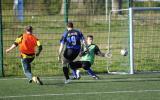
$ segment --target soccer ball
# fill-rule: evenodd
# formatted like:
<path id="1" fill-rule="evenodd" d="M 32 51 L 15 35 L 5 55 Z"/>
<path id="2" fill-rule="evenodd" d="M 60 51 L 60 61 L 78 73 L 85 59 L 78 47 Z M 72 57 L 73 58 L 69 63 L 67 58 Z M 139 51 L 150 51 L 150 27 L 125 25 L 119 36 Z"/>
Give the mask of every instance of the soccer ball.
<path id="1" fill-rule="evenodd" d="M 127 49 L 121 49 L 120 54 L 123 56 L 127 56 L 128 54 L 128 53 Z"/>

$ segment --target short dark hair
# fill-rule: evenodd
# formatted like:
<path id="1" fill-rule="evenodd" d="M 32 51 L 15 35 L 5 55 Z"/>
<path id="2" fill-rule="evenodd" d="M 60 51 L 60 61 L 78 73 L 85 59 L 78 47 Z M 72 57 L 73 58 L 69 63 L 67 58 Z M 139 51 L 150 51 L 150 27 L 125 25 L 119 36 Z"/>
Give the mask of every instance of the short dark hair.
<path id="1" fill-rule="evenodd" d="M 72 22 L 68 22 L 67 25 L 67 27 L 72 28 L 73 28 L 73 23 Z"/>
<path id="2" fill-rule="evenodd" d="M 93 39 L 93 35 L 87 35 L 87 39 L 89 37 Z"/>
<path id="3" fill-rule="evenodd" d="M 24 29 L 27 30 L 25 31 L 32 32 L 33 28 L 32 26 L 28 26 Z"/>

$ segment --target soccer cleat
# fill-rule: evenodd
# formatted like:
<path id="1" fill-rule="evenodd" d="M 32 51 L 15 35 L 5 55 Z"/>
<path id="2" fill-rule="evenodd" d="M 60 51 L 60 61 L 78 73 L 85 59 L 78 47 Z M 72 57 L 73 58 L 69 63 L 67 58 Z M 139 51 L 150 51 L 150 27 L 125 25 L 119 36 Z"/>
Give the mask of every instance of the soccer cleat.
<path id="1" fill-rule="evenodd" d="M 71 80 L 76 80 L 77 78 L 76 77 L 72 77 Z"/>
<path id="2" fill-rule="evenodd" d="M 32 80 L 29 80 L 29 83 L 32 83 Z"/>
<path id="3" fill-rule="evenodd" d="M 41 78 L 37 77 L 37 82 L 39 85 L 43 85 L 43 82 L 39 79 Z"/>
<path id="4" fill-rule="evenodd" d="M 69 79 L 65 80 L 64 84 L 65 83 L 66 84 L 70 83 L 70 81 L 72 80 Z"/>
<path id="5" fill-rule="evenodd" d="M 100 78 L 97 76 L 92 76 L 95 80 L 99 80 Z"/>
<path id="6" fill-rule="evenodd" d="M 78 77 L 72 77 L 71 80 L 78 80 L 82 77 L 80 76 Z"/>
<path id="7" fill-rule="evenodd" d="M 76 80 L 80 80 L 81 76 L 80 76 L 76 78 L 78 79 Z"/>

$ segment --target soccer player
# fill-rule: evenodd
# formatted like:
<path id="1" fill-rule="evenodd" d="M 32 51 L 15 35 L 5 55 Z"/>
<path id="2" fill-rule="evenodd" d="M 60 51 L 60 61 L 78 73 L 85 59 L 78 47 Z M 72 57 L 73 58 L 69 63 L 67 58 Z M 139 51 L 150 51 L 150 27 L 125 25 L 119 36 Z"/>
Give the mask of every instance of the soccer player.
<path id="1" fill-rule="evenodd" d="M 28 26 L 25 28 L 25 32 L 19 36 L 11 46 L 7 49 L 6 48 L 6 53 L 10 52 L 13 49 L 18 46 L 19 46 L 19 49 L 21 57 L 21 62 L 25 76 L 29 79 L 29 83 L 32 83 L 32 81 L 41 85 L 43 85 L 43 84 L 39 77 L 32 76 L 31 67 L 31 62 L 34 60 L 35 56 L 39 56 L 39 55 L 42 50 L 42 46 L 36 36 L 34 36 L 32 30 L 33 30 L 32 26 Z M 35 47 L 38 46 L 38 50 L 36 54 L 35 52 Z"/>
<path id="2" fill-rule="evenodd" d="M 69 73 L 69 69 L 68 64 L 72 62 L 79 54 L 81 47 L 81 43 L 85 43 L 84 44 L 86 43 L 83 35 L 80 31 L 73 28 L 73 24 L 72 22 L 68 22 L 67 25 L 67 29 L 63 34 L 61 38 L 60 43 L 59 51 L 58 60 L 61 61 L 62 52 L 65 45 L 65 49 L 63 53 L 62 63 L 64 76 L 65 76 L 65 84 L 69 83 L 70 82 Z"/>
<path id="3" fill-rule="evenodd" d="M 102 53 L 97 45 L 93 44 L 93 37 L 92 35 L 88 35 L 87 38 L 86 42 L 87 42 L 88 47 L 88 51 L 85 50 L 87 49 L 82 47 L 81 52 L 80 50 L 80 54 L 81 60 L 79 61 L 71 62 L 70 65 L 71 69 L 73 70 L 72 73 L 75 79 L 79 79 L 80 77 L 79 73 L 80 72 L 76 73 L 76 70 L 78 71 L 80 70 L 77 70 L 78 68 L 82 68 L 87 71 L 89 75 L 90 75 L 95 79 L 99 79 L 99 78 L 93 71 L 90 67 L 91 67 L 91 66 L 94 62 L 95 55 L 101 56 L 104 57 L 108 57 L 108 54 Z"/>

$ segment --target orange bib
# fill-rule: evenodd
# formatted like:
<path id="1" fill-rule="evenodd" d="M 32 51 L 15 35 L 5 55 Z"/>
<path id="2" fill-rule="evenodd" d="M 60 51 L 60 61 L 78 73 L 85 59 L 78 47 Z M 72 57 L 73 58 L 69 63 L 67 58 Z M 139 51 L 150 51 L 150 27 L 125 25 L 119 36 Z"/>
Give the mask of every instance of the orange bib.
<path id="1" fill-rule="evenodd" d="M 34 54 L 35 52 L 35 48 L 37 45 L 37 39 L 34 35 L 25 33 L 24 35 L 23 33 L 22 41 L 19 45 L 19 49 L 21 53 L 28 54 Z"/>

